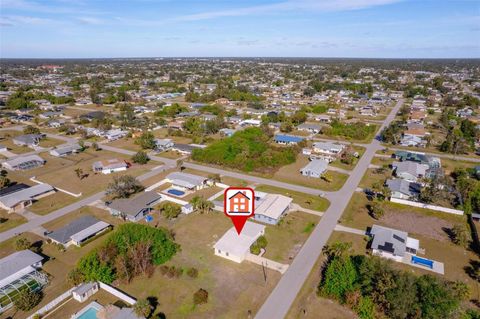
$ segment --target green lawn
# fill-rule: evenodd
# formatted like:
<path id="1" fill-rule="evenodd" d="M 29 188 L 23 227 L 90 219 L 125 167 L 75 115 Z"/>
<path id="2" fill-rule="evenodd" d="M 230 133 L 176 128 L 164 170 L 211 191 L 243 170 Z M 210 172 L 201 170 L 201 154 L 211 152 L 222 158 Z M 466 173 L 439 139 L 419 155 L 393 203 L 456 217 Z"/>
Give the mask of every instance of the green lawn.
<path id="1" fill-rule="evenodd" d="M 268 242 L 266 249 L 265 257 L 281 263 L 291 263 L 293 259 L 309 236 L 314 227 L 321 218 L 318 216 L 301 212 L 291 212 L 284 217 L 279 223 L 278 225 L 271 226 L 267 226 L 265 232 L 265 236 Z"/>
<path id="2" fill-rule="evenodd" d="M 3 232 L 12 228 L 14 228 L 26 222 L 27 220 L 22 216 L 18 214 L 14 213 L 10 213 L 10 214 L 3 210 L 0 210 L 0 232 Z"/>
<path id="3" fill-rule="evenodd" d="M 284 195 L 292 198 L 294 203 L 299 205 L 304 208 L 310 209 L 323 212 L 327 210 L 331 203 L 326 199 L 322 197 L 318 196 L 311 195 L 299 192 L 292 191 L 276 187 L 267 185 L 260 185 L 255 188 L 255 190 L 270 193 L 275 193 Z"/>

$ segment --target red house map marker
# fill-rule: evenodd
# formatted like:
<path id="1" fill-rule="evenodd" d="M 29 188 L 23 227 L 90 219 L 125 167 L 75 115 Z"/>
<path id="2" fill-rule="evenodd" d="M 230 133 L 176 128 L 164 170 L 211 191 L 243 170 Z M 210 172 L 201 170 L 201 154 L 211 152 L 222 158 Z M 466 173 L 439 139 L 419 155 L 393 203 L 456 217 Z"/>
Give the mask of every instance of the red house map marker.
<path id="1" fill-rule="evenodd" d="M 253 189 L 249 188 L 229 187 L 224 192 L 224 211 L 225 215 L 231 219 L 238 234 L 240 234 L 247 220 L 254 215 L 254 210 L 255 194 Z"/>

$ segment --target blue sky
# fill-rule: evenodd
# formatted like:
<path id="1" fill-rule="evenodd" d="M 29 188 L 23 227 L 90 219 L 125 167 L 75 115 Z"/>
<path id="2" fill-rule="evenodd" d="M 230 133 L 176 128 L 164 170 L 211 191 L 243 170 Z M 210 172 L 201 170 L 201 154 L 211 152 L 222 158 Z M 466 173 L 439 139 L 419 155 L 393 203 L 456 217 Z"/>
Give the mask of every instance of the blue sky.
<path id="1" fill-rule="evenodd" d="M 408 57 L 431 58 L 480 57 L 480 0 L 246 0 L 78 0 L 0 0 L 0 58 L 122 57 L 221 56 L 365 57 L 403 58 Z"/>

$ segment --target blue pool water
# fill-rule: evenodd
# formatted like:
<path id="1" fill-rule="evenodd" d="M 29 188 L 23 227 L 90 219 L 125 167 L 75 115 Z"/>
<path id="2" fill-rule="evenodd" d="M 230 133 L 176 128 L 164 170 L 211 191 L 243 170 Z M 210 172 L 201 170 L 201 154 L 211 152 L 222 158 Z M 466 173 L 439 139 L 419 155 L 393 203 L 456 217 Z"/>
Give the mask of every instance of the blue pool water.
<path id="1" fill-rule="evenodd" d="M 77 319 L 97 319 L 96 313 L 97 315 L 98 310 L 92 307 L 90 308 L 79 316 Z"/>
<path id="2" fill-rule="evenodd" d="M 167 192 L 173 195 L 177 196 L 181 196 L 185 194 L 185 192 L 180 190 L 174 189 L 169 189 Z"/>

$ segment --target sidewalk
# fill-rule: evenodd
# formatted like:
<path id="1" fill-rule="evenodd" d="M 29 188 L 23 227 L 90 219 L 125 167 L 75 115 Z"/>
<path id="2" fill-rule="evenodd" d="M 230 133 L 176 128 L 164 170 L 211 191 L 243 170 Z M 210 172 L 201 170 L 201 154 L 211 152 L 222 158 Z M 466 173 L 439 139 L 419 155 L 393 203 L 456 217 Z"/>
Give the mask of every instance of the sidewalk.
<path id="1" fill-rule="evenodd" d="M 366 235 L 366 231 L 353 228 L 352 228 L 337 224 L 334 229 L 336 231 L 346 232 L 359 235 Z"/>

